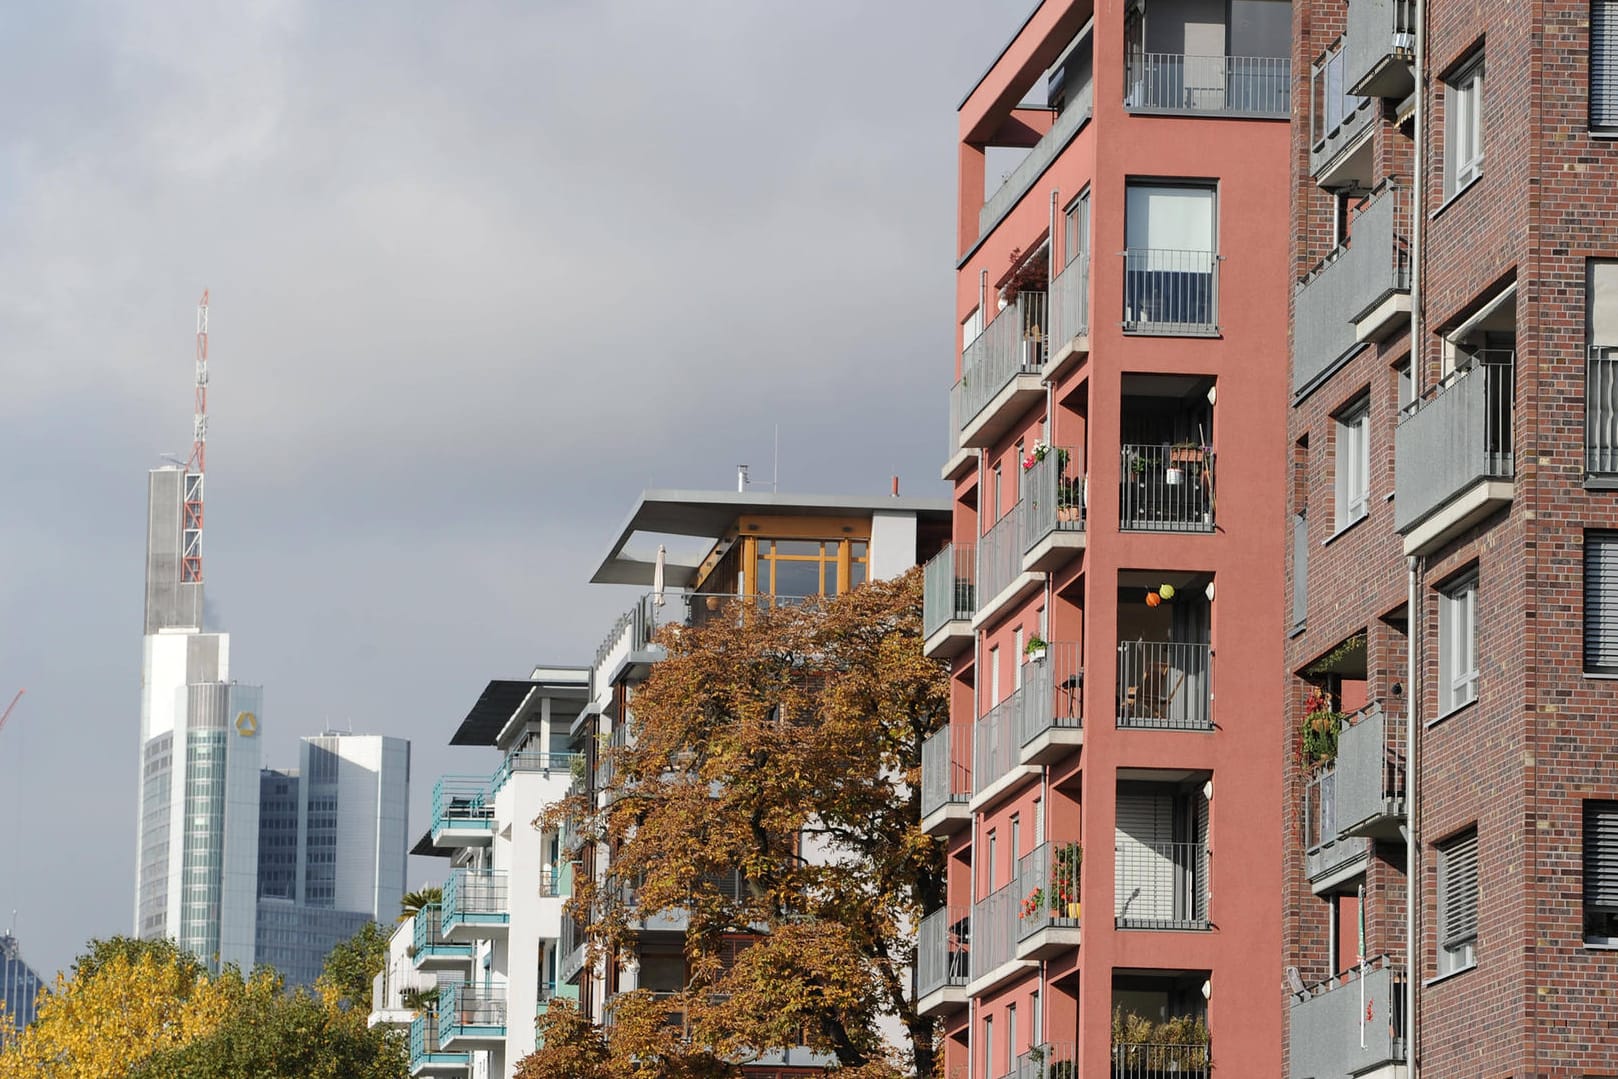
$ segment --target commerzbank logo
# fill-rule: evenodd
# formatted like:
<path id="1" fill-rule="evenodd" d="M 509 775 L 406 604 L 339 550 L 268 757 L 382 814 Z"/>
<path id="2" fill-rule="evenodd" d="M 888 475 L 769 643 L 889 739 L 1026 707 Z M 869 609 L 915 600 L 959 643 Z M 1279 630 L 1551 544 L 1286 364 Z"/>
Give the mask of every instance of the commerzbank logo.
<path id="1" fill-rule="evenodd" d="M 241 711 L 235 718 L 235 726 L 240 736 L 251 737 L 256 735 L 258 728 L 258 720 L 256 714 L 250 711 Z"/>

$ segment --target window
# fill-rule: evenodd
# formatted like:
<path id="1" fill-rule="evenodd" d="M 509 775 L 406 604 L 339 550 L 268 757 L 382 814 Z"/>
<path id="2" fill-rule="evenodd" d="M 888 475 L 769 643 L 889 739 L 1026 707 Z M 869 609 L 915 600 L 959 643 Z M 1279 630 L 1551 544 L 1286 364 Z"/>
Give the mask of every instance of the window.
<path id="1" fill-rule="evenodd" d="M 1090 192 L 1087 188 L 1068 207 L 1065 213 L 1065 250 L 1066 262 L 1087 261 L 1089 256 L 1090 228 Z"/>
<path id="2" fill-rule="evenodd" d="M 1588 260 L 1586 286 L 1588 366 L 1587 370 L 1585 431 L 1587 472 L 1595 474 L 1618 473 L 1618 346 L 1618 278 L 1618 260 Z"/>
<path id="3" fill-rule="evenodd" d="M 1216 246 L 1216 190 L 1212 184 L 1130 184 L 1126 192 L 1125 329 L 1138 331 L 1207 333 L 1216 330 L 1215 290 Z"/>
<path id="4" fill-rule="evenodd" d="M 864 581 L 868 558 L 868 545 L 865 541 L 760 539 L 755 540 L 755 553 L 753 590 L 759 594 L 792 597 L 823 595 L 832 596 Z M 847 585 L 841 581 L 846 574 Z"/>
<path id="5" fill-rule="evenodd" d="M 1589 125 L 1593 131 L 1618 131 L 1618 0 L 1591 0 L 1590 17 L 1589 91 Z"/>
<path id="6" fill-rule="evenodd" d="M 1031 1015 L 1030 1042 L 1031 1046 L 1042 1044 L 1043 1040 L 1041 1001 L 1040 992 L 1036 989 L 1030 992 L 1030 1009 Z"/>
<path id="7" fill-rule="evenodd" d="M 1369 502 L 1369 396 L 1361 398 L 1339 414 L 1335 421 L 1335 527 L 1339 531 L 1367 515 Z"/>
<path id="8" fill-rule="evenodd" d="M 1015 1058 L 1017 1043 L 1017 1013 L 1016 1004 L 1007 1004 L 1006 1015 L 1007 1075 L 1010 1071 Z"/>
<path id="9" fill-rule="evenodd" d="M 1445 191 L 1447 196 L 1453 196 L 1480 177 L 1483 158 L 1483 124 L 1482 117 L 1484 65 L 1480 55 L 1463 64 L 1456 74 L 1445 80 Z"/>
<path id="10" fill-rule="evenodd" d="M 1018 626 L 1014 633 L 1014 690 L 1020 690 L 1023 683 L 1023 667 L 1026 661 L 1023 627 Z"/>
<path id="11" fill-rule="evenodd" d="M 1602 801 L 1586 801 L 1583 812 L 1583 902 L 1584 938 L 1587 943 L 1618 946 L 1618 802 Z"/>
<path id="12" fill-rule="evenodd" d="M 994 1030 L 992 1017 L 985 1017 L 983 1023 L 983 1075 L 993 1077 L 996 1073 L 993 1066 L 994 1056 Z"/>
<path id="13" fill-rule="evenodd" d="M 1000 703 L 1000 664 L 999 649 L 997 645 L 989 650 L 990 690 L 990 697 L 987 707 L 992 708 Z"/>
<path id="14" fill-rule="evenodd" d="M 986 885 L 986 893 L 991 893 L 997 889 L 997 833 L 992 830 L 987 834 L 986 853 L 987 870 Z"/>
<path id="15" fill-rule="evenodd" d="M 1588 673 L 1618 674 L 1618 531 L 1588 531 L 1584 538 L 1584 628 L 1584 671 Z"/>
<path id="16" fill-rule="evenodd" d="M 1021 835 L 1021 823 L 1019 814 L 1013 814 L 1010 819 L 1010 830 L 1011 858 L 1014 867 L 1022 852 Z"/>
<path id="17" fill-rule="evenodd" d="M 982 307 L 978 307 L 962 322 L 962 349 L 972 344 L 983 331 L 984 327 Z"/>
<path id="18" fill-rule="evenodd" d="M 1438 846 L 1438 933 L 1437 974 L 1441 976 L 1472 967 L 1477 963 L 1476 953 L 1479 889 L 1477 866 L 1478 837 L 1475 827 Z"/>
<path id="19" fill-rule="evenodd" d="M 1477 697 L 1478 667 L 1476 641 L 1476 615 L 1477 577 L 1472 575 L 1441 590 L 1438 597 L 1439 609 L 1439 712 L 1441 716 L 1475 701 Z"/>

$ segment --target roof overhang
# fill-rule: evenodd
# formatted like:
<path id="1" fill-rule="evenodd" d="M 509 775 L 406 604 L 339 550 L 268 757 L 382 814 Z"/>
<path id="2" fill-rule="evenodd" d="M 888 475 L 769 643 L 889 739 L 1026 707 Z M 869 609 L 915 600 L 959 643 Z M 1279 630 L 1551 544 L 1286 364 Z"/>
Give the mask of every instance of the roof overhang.
<path id="1" fill-rule="evenodd" d="M 570 701 L 582 707 L 589 694 L 589 670 L 585 668 L 536 668 L 528 679 L 497 679 L 489 682 L 464 718 L 450 741 L 450 745 L 499 745 L 514 722 L 522 722 L 537 709 L 541 700 Z M 566 718 L 571 721 L 572 711 L 565 710 Z"/>

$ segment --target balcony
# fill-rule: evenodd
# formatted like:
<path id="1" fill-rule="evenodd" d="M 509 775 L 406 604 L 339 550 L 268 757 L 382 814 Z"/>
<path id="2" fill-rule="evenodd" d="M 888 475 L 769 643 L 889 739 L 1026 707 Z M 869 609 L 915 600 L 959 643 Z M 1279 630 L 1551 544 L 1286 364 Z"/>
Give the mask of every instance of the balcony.
<path id="1" fill-rule="evenodd" d="M 1369 187 L 1374 180 L 1370 133 L 1378 114 L 1374 99 L 1349 93 L 1346 73 L 1349 61 L 1343 41 L 1318 57 L 1311 68 L 1311 139 L 1310 172 L 1322 187 Z"/>
<path id="2" fill-rule="evenodd" d="M 1010 1079 L 1076 1079 L 1079 1073 L 1076 1043 L 1070 1042 L 1045 1043 L 1031 1048 L 1017 1058 L 1014 1069 L 1010 1074 Z"/>
<path id="3" fill-rule="evenodd" d="M 1403 718 L 1386 716 L 1379 705 L 1372 705 L 1340 729 L 1335 770 L 1335 821 L 1340 835 L 1350 837 L 1365 836 L 1377 839 L 1397 839 L 1405 813 L 1405 743 Z"/>
<path id="4" fill-rule="evenodd" d="M 1283 57 L 1194 56 L 1185 54 L 1132 52 L 1127 56 L 1125 106 L 1131 112 L 1287 119 L 1290 114 L 1290 58 Z"/>
<path id="5" fill-rule="evenodd" d="M 557 948 L 558 962 L 558 981 L 562 984 L 572 984 L 577 981 L 586 963 L 588 954 L 586 930 L 584 924 L 564 909 Z"/>
<path id="6" fill-rule="evenodd" d="M 1121 728 L 1212 731 L 1212 649 L 1208 643 L 1138 641 L 1119 642 L 1118 699 L 1117 727 Z"/>
<path id="7" fill-rule="evenodd" d="M 966 991 L 967 997 L 977 997 L 1005 983 L 1036 964 L 1030 960 L 1018 960 L 1016 950 L 1020 935 L 1020 907 L 1025 894 L 1021 889 L 1021 882 L 1015 878 L 973 905 L 971 929 L 970 972 L 971 980 Z"/>
<path id="8" fill-rule="evenodd" d="M 1046 364 L 1042 374 L 1045 381 L 1054 381 L 1062 376 L 1071 365 L 1089 353 L 1089 252 L 1084 252 L 1071 260 L 1049 283 L 1050 323 L 1050 341 Z"/>
<path id="9" fill-rule="evenodd" d="M 924 655 L 937 659 L 948 659 L 971 647 L 973 636 L 971 621 L 976 609 L 976 549 L 972 544 L 959 545 L 949 544 L 929 560 L 924 569 L 923 614 Z"/>
<path id="10" fill-rule="evenodd" d="M 470 1056 L 466 1051 L 446 1052 L 439 1048 L 437 1015 L 430 1011 L 413 1018 L 410 1028 L 409 1057 L 409 1074 L 413 1077 L 442 1076 L 466 1076 L 470 1070 Z"/>
<path id="11" fill-rule="evenodd" d="M 942 908 L 925 916 L 919 923 L 915 972 L 915 996 L 918 1011 L 924 1015 L 942 1014 L 960 1010 L 968 1004 L 965 989 L 969 980 L 970 930 L 970 908 L 957 906 Z"/>
<path id="12" fill-rule="evenodd" d="M 439 1049 L 449 1051 L 496 1048 L 504 1042 L 507 1031 L 506 991 L 504 986 L 455 983 L 440 986 L 437 1006 Z"/>
<path id="13" fill-rule="evenodd" d="M 968 808 L 974 814 L 1016 785 L 1023 777 L 1038 774 L 1037 767 L 1020 765 L 1018 721 L 1023 691 L 1018 690 L 980 717 L 973 727 L 973 795 Z"/>
<path id="14" fill-rule="evenodd" d="M 1025 571 L 1049 572 L 1061 566 L 1085 548 L 1085 470 L 1083 448 L 1050 447 L 1023 472 L 1021 490 L 1023 510 L 1025 516 L 1021 568 Z"/>
<path id="15" fill-rule="evenodd" d="M 964 725 L 949 725 L 934 733 L 923 743 L 921 771 L 921 798 L 922 830 L 930 835 L 941 836 L 964 830 L 972 821 L 969 806 L 972 796 L 972 729 Z"/>
<path id="16" fill-rule="evenodd" d="M 1057 761 L 1083 745 L 1082 715 L 1083 671 L 1081 648 L 1077 642 L 1051 642 L 1039 653 L 1034 653 L 1023 667 L 1023 684 L 1016 696 L 1016 732 L 1018 745 L 1017 762 L 1022 765 L 1042 765 Z"/>
<path id="17" fill-rule="evenodd" d="M 1080 900 L 1080 875 L 1083 849 L 1075 842 L 1047 843 L 1018 860 L 1018 879 L 1021 892 L 1018 941 L 1015 954 L 1018 959 L 1048 959 L 1079 946 L 1082 910 Z"/>
<path id="18" fill-rule="evenodd" d="M 493 802 L 487 778 L 483 776 L 443 776 L 435 785 L 431 805 L 431 838 L 435 847 L 462 847 L 487 845 L 492 842 L 495 826 Z"/>
<path id="19" fill-rule="evenodd" d="M 1134 248 L 1124 251 L 1125 265 L 1123 330 L 1127 333 L 1148 335 L 1217 336 L 1219 255 L 1210 251 Z"/>
<path id="20" fill-rule="evenodd" d="M 1148 1042 L 1135 1044 L 1113 1044 L 1112 1049 L 1112 1079 L 1209 1079 L 1211 1072 L 1211 1050 L 1209 1044 Z"/>
<path id="21" fill-rule="evenodd" d="M 406 994 L 427 992 L 436 988 L 437 980 L 433 974 L 413 970 L 395 970 L 391 965 L 379 972 L 372 980 L 372 1007 L 367 1019 L 367 1027 L 384 1026 L 397 1029 L 406 1029 L 415 1015 L 414 1009 L 405 1003 Z"/>
<path id="22" fill-rule="evenodd" d="M 1306 871 L 1314 893 L 1320 894 L 1361 872 L 1369 860 L 1371 840 L 1362 836 L 1343 836 L 1337 825 L 1336 769 L 1327 765 L 1306 780 L 1303 812 L 1303 825 L 1306 849 Z"/>
<path id="23" fill-rule="evenodd" d="M 1193 532 L 1212 533 L 1215 529 L 1214 453 L 1206 445 L 1124 444 L 1120 452 L 1120 529 L 1126 531 Z"/>
<path id="24" fill-rule="evenodd" d="M 1409 311 L 1410 265 L 1410 198 L 1406 188 L 1389 183 L 1353 216 L 1348 240 L 1297 283 L 1295 288 L 1293 390 L 1296 397 L 1306 394 L 1332 373 L 1363 342 L 1377 338 L 1406 321 Z"/>
<path id="25" fill-rule="evenodd" d="M 1093 86 L 1087 83 L 1074 90 L 1062 112 L 1055 117 L 1051 127 L 1029 151 L 986 202 L 979 212 L 979 238 L 987 235 L 1024 197 L 1048 167 L 1090 120 L 1093 109 Z"/>
<path id="26" fill-rule="evenodd" d="M 1385 1066 L 1405 1063 L 1406 1058 L 1403 1031 L 1405 972 L 1381 956 L 1357 971 L 1350 971 L 1294 998 L 1290 1012 L 1290 1074 L 1296 1079 L 1343 1079 L 1366 1075 Z"/>
<path id="27" fill-rule="evenodd" d="M 1346 64 L 1343 77 L 1346 88 L 1355 95 L 1402 100 L 1415 89 L 1412 69 L 1415 32 L 1414 0 L 1356 0 L 1349 7 L 1345 48 Z"/>
<path id="28" fill-rule="evenodd" d="M 627 922 L 629 928 L 645 933 L 686 932 L 690 923 L 690 906 L 676 906 L 642 911 L 638 887 L 627 882 L 622 889 L 623 903 L 629 910 Z M 703 874 L 697 878 L 703 892 L 713 893 L 734 902 L 743 898 L 748 890 L 746 880 L 737 870 L 722 874 Z"/>
<path id="29" fill-rule="evenodd" d="M 547 778 L 570 779 L 574 769 L 582 766 L 584 754 L 571 752 L 555 753 L 525 749 L 509 754 L 504 760 L 490 781 L 490 794 L 497 794 L 515 774 L 538 774 Z"/>
<path id="30" fill-rule="evenodd" d="M 976 570 L 978 609 L 971 620 L 974 631 L 990 623 L 1011 605 L 1043 583 L 1042 575 L 1024 569 L 1024 557 L 1029 545 L 1026 539 L 1028 514 L 1026 501 L 1020 501 L 996 521 L 978 541 Z"/>
<path id="31" fill-rule="evenodd" d="M 1395 443 L 1395 529 L 1403 535 L 1406 556 L 1427 552 L 1510 504 L 1514 493 L 1513 410 L 1514 355 L 1509 351 L 1486 350 L 1469 357 L 1467 365 L 1453 372 L 1422 399 L 1408 406 L 1397 427 Z"/>
<path id="32" fill-rule="evenodd" d="M 455 870 L 444 883 L 442 894 L 442 931 L 445 939 L 469 942 L 504 934 L 509 926 L 510 914 L 507 873 L 463 868 Z"/>
<path id="33" fill-rule="evenodd" d="M 952 391 L 952 414 L 958 424 L 959 448 L 988 448 L 1030 407 L 1045 396 L 1039 375 L 1046 359 L 1046 293 L 1024 291 L 1002 310 L 962 353 L 962 377 Z"/>
<path id="34" fill-rule="evenodd" d="M 441 907 L 437 904 L 430 904 L 421 908 L 413 917 L 413 933 L 411 955 L 414 967 L 420 971 L 464 970 L 472 962 L 473 948 L 470 942 L 451 942 L 443 936 L 441 929 Z"/>
<path id="35" fill-rule="evenodd" d="M 1203 842 L 1133 842 L 1119 842 L 1115 852 L 1115 926 L 1120 929 L 1203 930 L 1208 929 L 1208 849 Z"/>

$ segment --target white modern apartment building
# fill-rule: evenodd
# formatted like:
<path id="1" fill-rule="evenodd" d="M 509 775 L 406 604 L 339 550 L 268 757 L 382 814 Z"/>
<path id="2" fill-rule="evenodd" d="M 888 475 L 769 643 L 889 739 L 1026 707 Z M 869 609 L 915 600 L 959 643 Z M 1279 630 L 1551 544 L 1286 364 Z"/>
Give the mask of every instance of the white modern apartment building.
<path id="1" fill-rule="evenodd" d="M 449 742 L 453 745 L 490 746 L 500 751 L 487 772 L 442 776 L 434 787 L 430 825 L 411 853 L 449 859 L 440 905 L 430 905 L 398 928 L 391 941 L 389 964 L 374 983 L 371 1022 L 410 1026 L 410 1075 L 505 1079 L 535 1046 L 535 1021 L 558 991 L 558 945 L 568 878 L 557 834 L 537 831 L 531 824 L 545 807 L 563 798 L 582 768 L 582 760 L 568 749 L 571 726 L 588 697 L 589 672 L 583 668 L 540 667 L 526 679 L 490 681 Z"/>

